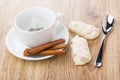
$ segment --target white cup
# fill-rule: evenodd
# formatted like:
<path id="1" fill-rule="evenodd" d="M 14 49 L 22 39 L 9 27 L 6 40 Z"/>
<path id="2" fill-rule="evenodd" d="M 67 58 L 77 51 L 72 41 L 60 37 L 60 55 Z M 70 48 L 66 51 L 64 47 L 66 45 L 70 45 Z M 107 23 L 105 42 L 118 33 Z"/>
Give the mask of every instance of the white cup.
<path id="1" fill-rule="evenodd" d="M 34 7 L 36 8 L 31 8 L 24 10 L 17 14 L 14 20 L 14 23 L 17 35 L 21 42 L 25 45 L 29 47 L 35 47 L 39 45 L 43 44 L 52 40 L 55 34 L 57 28 L 60 27 L 58 28 L 62 27 L 59 25 L 64 25 L 64 15 L 60 13 L 55 13 L 49 9 L 48 8 L 38 7 Z M 28 31 L 31 30 L 32 27 L 37 27 L 37 26 L 39 27 L 40 25 L 41 30 L 35 31 Z"/>

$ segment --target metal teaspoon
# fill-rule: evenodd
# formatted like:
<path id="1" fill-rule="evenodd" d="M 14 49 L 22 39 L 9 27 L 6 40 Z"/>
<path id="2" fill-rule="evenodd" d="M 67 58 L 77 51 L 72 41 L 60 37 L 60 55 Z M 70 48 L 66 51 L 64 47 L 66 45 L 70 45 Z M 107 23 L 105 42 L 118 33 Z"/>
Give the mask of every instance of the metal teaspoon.
<path id="1" fill-rule="evenodd" d="M 104 49 L 105 44 L 104 46 L 106 38 L 108 35 L 112 30 L 113 29 L 114 17 L 110 15 L 106 15 L 103 19 L 102 23 L 102 27 L 103 35 L 101 46 L 99 52 L 99 53 L 96 60 L 94 64 L 95 67 L 101 67 L 102 65 L 102 57 Z"/>

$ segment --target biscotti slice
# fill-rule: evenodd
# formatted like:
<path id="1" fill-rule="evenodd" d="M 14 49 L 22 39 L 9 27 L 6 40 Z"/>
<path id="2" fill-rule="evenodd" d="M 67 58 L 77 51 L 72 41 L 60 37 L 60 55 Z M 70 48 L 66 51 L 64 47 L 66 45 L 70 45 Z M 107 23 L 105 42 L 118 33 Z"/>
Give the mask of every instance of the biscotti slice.
<path id="1" fill-rule="evenodd" d="M 92 25 L 90 25 L 86 23 L 79 21 L 72 21 L 69 25 L 69 29 L 73 32 L 80 36 L 81 36 L 87 39 L 94 39 L 98 37 L 100 33 L 99 29 L 96 27 Z"/>
<path id="2" fill-rule="evenodd" d="M 91 56 L 90 51 L 88 45 L 87 40 L 83 38 L 78 36 L 77 34 L 76 36 L 72 38 L 71 42 L 72 56 L 73 59 L 75 63 L 75 65 L 83 65 L 90 62 L 91 60 Z"/>

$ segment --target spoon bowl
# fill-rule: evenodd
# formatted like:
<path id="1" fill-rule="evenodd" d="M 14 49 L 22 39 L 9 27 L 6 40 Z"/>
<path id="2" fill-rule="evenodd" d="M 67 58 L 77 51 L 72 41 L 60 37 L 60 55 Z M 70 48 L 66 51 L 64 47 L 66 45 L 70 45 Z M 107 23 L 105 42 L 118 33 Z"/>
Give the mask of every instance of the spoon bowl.
<path id="1" fill-rule="evenodd" d="M 109 34 L 112 30 L 113 29 L 114 17 L 110 15 L 106 15 L 103 19 L 102 24 L 102 29 L 104 34 Z"/>

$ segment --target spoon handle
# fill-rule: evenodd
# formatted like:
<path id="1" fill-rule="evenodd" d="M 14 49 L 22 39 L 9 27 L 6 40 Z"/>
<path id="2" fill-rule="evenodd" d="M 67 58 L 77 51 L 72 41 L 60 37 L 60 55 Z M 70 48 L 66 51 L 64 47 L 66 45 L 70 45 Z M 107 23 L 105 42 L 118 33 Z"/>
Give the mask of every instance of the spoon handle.
<path id="1" fill-rule="evenodd" d="M 96 60 L 94 64 L 95 67 L 101 67 L 102 65 L 102 57 L 104 49 L 105 39 L 106 41 L 106 35 L 103 35 L 102 43 L 100 48 L 99 53 Z"/>

